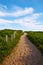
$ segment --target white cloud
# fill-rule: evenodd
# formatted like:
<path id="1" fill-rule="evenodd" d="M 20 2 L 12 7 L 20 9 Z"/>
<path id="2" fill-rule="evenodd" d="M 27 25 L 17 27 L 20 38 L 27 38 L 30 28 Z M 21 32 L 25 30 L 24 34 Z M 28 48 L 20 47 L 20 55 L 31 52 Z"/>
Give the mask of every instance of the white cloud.
<path id="1" fill-rule="evenodd" d="M 5 16 L 9 16 L 10 17 L 10 16 L 13 16 L 13 17 L 20 17 L 20 16 L 24 16 L 23 18 L 15 19 L 14 20 L 6 20 L 6 19 L 2 19 L 0 18 L 0 24 L 5 24 L 6 25 L 6 27 L 10 27 L 11 28 L 11 26 L 7 26 L 7 24 L 14 24 L 15 25 L 15 24 L 19 24 L 20 26 L 25 27 L 25 30 L 42 30 L 43 31 L 43 24 L 40 24 L 41 22 L 40 22 L 37 19 L 39 19 L 40 16 L 43 15 L 43 13 L 34 13 L 34 9 L 32 7 L 29 7 L 29 8 L 26 7 L 25 8 L 18 7 L 16 6 L 14 7 L 14 11 L 10 13 L 10 12 L 5 12 L 0 10 L 0 17 L 2 17 L 2 16 L 5 17 Z M 7 7 L 6 6 L 3 6 L 2 8 L 5 8 L 6 9 Z M 29 16 L 30 14 L 31 16 Z M 28 16 L 27 15 L 28 15 Z M 39 24 L 40 24 L 40 25 Z M 13 25 L 12 26 L 13 26 Z"/>
<path id="2" fill-rule="evenodd" d="M 4 12 L 0 11 L 0 16 L 6 16 L 6 14 Z"/>
<path id="3" fill-rule="evenodd" d="M 32 17 L 29 18 L 28 16 L 23 18 L 19 19 L 21 18 L 17 19 L 16 19 L 12 21 L 3 19 L 0 19 L 0 24 L 6 24 L 6 27 L 8 27 L 7 24 L 10 24 L 8 23 L 12 24 L 16 25 L 14 24 L 19 24 L 21 26 L 26 28 L 23 30 L 36 30 L 41 31 L 42 30 L 43 32 L 43 23 L 42 25 L 38 25 L 40 24 L 39 20 L 37 23 L 37 20 L 32 19 Z M 11 27 L 10 25 L 9 27 Z M 13 27 L 14 27 L 14 26 L 13 25 Z"/>
<path id="4" fill-rule="evenodd" d="M 23 16 L 28 14 L 32 14 L 34 10 L 32 7 L 28 8 L 24 8 L 24 9 L 19 7 L 15 7 L 14 11 L 10 13 L 9 12 L 5 12 L 1 11 L 0 12 L 1 15 L 0 16 L 12 16 L 16 17 Z M 16 11 L 15 12 L 15 10 L 16 10 Z"/>
<path id="5" fill-rule="evenodd" d="M 7 23 L 12 23 L 12 21 L 3 19 L 0 19 L 0 24 L 7 24 L 5 23 L 9 24 Z"/>
<path id="6" fill-rule="evenodd" d="M 36 20 L 34 19 L 36 17 L 32 18 L 32 17 L 25 17 L 21 19 L 16 19 L 16 20 L 14 20 L 14 23 L 17 23 L 26 28 L 26 30 L 37 30 L 37 31 L 41 31 L 42 30 L 43 31 L 43 24 L 40 24 L 40 22 L 39 21 L 37 21 L 37 17 Z M 40 25 L 39 24 L 40 24 Z"/>
<path id="7" fill-rule="evenodd" d="M 11 16 L 12 17 L 13 16 L 13 17 L 20 17 L 20 16 L 25 16 L 25 15 L 32 15 L 33 18 L 36 18 L 40 16 L 43 15 L 43 13 L 34 13 L 34 8 L 31 7 L 28 7 L 28 8 L 26 7 L 25 8 L 19 7 L 19 6 L 13 6 L 13 8 L 12 8 L 13 11 L 11 12 L 2 11 L 0 10 L 0 15 L 1 17 L 4 16 L 5 17 L 5 16 L 9 16 L 9 17 Z M 7 9 L 7 6 L 2 6 L 2 8 L 4 8 Z M 4 10 L 4 9 L 3 9 Z M 34 13 L 34 14 L 33 14 Z"/>
<path id="8" fill-rule="evenodd" d="M 14 13 L 12 13 L 12 16 L 17 16 L 15 17 L 22 16 L 29 14 L 32 14 L 34 10 L 33 8 L 26 8 L 24 9 L 23 9 Z"/>

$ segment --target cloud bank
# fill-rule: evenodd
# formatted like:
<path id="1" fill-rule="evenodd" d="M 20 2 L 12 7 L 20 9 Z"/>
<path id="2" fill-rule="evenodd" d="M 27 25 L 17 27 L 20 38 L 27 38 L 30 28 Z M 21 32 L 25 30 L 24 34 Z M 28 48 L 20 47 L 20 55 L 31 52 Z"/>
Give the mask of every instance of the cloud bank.
<path id="1" fill-rule="evenodd" d="M 19 28 L 19 24 L 21 26 L 23 30 L 34 30 L 35 32 L 35 30 L 38 31 L 43 31 L 43 20 L 40 21 L 40 18 L 43 17 L 43 13 L 39 13 L 35 12 L 35 9 L 31 7 L 27 7 L 23 8 L 18 6 L 13 6 L 13 10 L 12 8 L 13 11 L 12 12 L 8 12 L 5 10 L 8 9 L 7 6 L 0 6 L 2 9 L 5 9 L 4 11 L 0 10 L 0 25 L 4 24 L 4 26 L 8 24 L 9 28 L 13 27 L 11 28 L 15 29 L 17 28 L 14 28 L 17 24 Z M 9 19 L 11 20 L 6 19 L 8 17 L 13 17 L 14 19 L 13 20 Z M 9 25 L 9 24 L 13 24 L 14 25 Z M 6 17 L 6 18 L 2 18 L 5 17 Z M 23 29 L 23 28 L 24 28 L 25 29 Z"/>

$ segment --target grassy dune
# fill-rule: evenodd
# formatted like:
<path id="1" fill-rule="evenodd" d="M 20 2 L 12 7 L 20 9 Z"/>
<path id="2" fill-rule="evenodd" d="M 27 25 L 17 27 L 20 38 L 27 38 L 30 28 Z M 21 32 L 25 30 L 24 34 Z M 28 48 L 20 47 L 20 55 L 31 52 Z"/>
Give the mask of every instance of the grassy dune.
<path id="1" fill-rule="evenodd" d="M 23 31 L 19 30 L 10 30 L 4 29 L 6 30 L 0 30 L 0 62 L 2 62 L 3 58 L 9 54 L 10 54 L 10 53 L 13 48 L 14 47 L 15 47 L 18 42 L 20 38 L 23 33 Z M 6 43 L 6 34 L 8 37 L 8 41 Z M 15 34 L 15 39 L 14 36 L 14 32 Z M 11 36 L 12 34 L 12 38 L 11 40 Z"/>
<path id="2" fill-rule="evenodd" d="M 43 32 L 27 32 L 27 37 L 31 40 L 34 45 L 36 45 L 36 46 L 42 53 L 43 55 Z"/>

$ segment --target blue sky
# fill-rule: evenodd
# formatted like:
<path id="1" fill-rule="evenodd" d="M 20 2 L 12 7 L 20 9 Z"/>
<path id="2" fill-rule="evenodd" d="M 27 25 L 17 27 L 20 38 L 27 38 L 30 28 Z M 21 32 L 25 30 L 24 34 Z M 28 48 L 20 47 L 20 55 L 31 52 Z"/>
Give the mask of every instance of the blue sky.
<path id="1" fill-rule="evenodd" d="M 43 31 L 43 0 L 0 0 L 0 29 L 18 29 L 32 31 L 30 30 L 35 31 Z"/>

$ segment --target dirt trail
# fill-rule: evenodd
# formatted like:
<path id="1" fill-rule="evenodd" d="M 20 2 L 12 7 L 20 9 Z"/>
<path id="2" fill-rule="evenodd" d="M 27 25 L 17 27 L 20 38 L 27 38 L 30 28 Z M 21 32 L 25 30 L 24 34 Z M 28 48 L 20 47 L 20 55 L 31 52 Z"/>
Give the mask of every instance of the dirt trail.
<path id="1" fill-rule="evenodd" d="M 5 58 L 2 65 L 38 65 L 43 65 L 43 64 L 41 64 L 40 59 L 41 61 L 41 54 L 37 48 L 27 39 L 26 34 L 23 35 L 23 37 L 22 35 L 18 44 L 13 50 L 11 54 L 7 57 Z"/>

